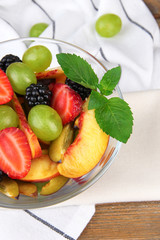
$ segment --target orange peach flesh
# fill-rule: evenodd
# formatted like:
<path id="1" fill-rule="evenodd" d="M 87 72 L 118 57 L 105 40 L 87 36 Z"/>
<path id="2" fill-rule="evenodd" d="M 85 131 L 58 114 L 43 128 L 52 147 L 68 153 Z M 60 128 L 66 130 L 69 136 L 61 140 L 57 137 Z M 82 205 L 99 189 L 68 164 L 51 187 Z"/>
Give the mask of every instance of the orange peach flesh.
<path id="1" fill-rule="evenodd" d="M 87 173 L 95 167 L 98 162 L 99 162 L 105 151 L 108 144 L 109 138 L 109 136 L 101 130 L 95 119 L 95 114 L 94 110 L 89 110 L 85 112 L 82 112 L 78 120 L 78 124 L 80 129 L 78 134 L 75 140 L 70 146 L 65 153 L 63 157 L 62 161 L 63 162 L 58 164 L 58 170 L 60 174 L 69 178 L 76 178 L 81 176 Z"/>
<path id="2" fill-rule="evenodd" d="M 32 182 L 44 182 L 49 180 L 53 178 L 54 177 L 59 176 L 59 173 L 57 169 L 57 163 L 53 162 L 49 157 L 48 155 L 43 155 L 40 157 L 32 160 L 31 165 L 30 171 L 28 173 L 25 177 L 20 179 L 20 180 Z"/>

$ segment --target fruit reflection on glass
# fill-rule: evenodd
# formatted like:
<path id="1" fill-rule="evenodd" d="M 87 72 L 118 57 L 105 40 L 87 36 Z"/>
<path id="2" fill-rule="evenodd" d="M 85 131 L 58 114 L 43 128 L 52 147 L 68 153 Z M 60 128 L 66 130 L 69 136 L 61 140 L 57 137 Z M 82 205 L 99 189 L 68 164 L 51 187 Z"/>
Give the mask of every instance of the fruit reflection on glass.
<path id="1" fill-rule="evenodd" d="M 122 142 L 126 143 L 132 131 L 133 118 L 129 105 L 123 100 L 116 97 L 109 98 L 117 84 L 120 78 L 121 72 L 119 67 L 110 70 L 105 73 L 102 79 L 99 80 L 97 76 L 89 64 L 82 58 L 74 54 L 69 54 L 63 53 L 57 54 L 57 59 L 60 66 L 55 69 L 48 69 L 52 59 L 52 55 L 48 48 L 41 45 L 37 45 L 29 48 L 24 53 L 22 60 L 10 54 L 4 57 L 3 64 L 0 61 L 0 112 L 4 112 L 7 122 L 3 116 L 0 120 L 0 192 L 16 200 L 21 194 L 35 198 L 39 194 L 45 196 L 55 193 L 65 185 L 69 179 L 81 177 L 91 171 L 100 161 L 107 147 L 110 136 Z M 10 62 L 9 66 L 6 62 Z"/>

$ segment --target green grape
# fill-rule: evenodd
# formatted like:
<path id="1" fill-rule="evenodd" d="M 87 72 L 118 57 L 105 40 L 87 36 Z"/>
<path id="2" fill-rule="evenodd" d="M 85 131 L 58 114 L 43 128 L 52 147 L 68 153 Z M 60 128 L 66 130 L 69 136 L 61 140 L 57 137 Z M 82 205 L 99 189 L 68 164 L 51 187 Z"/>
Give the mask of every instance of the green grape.
<path id="1" fill-rule="evenodd" d="M 39 36 L 48 26 L 48 24 L 46 23 L 38 23 L 34 25 L 33 25 L 31 29 L 30 28 L 29 36 L 32 37 L 39 37 Z"/>
<path id="2" fill-rule="evenodd" d="M 121 30 L 122 24 L 120 17 L 114 14 L 105 14 L 98 18 L 98 21 L 97 19 L 96 23 L 95 27 L 98 34 L 103 37 L 109 38 L 114 36 Z"/>
<path id="3" fill-rule="evenodd" d="M 25 95 L 26 91 L 26 88 L 32 84 L 32 83 L 36 84 L 37 82 L 37 80 L 35 74 L 31 68 L 25 64 L 20 62 L 15 62 L 8 66 L 6 73 L 9 79 L 13 89 L 16 93 L 23 95 Z"/>
<path id="4" fill-rule="evenodd" d="M 52 108 L 46 105 L 35 105 L 30 111 L 28 117 L 28 121 L 31 128 L 37 137 L 43 141 L 51 141 L 57 138 L 60 134 L 62 130 L 62 121 L 60 117 L 56 111 Z"/>
<path id="5" fill-rule="evenodd" d="M 22 61 L 26 64 L 35 72 L 39 72 L 43 71 L 49 67 L 51 63 L 52 59 L 52 55 L 48 48 L 45 48 L 47 47 L 40 45 L 36 45 L 38 46 L 35 46 L 28 48 L 25 52 L 23 56 Z"/>
<path id="6" fill-rule="evenodd" d="M 0 130 L 10 127 L 17 127 L 19 123 L 19 119 L 17 114 L 10 106 L 6 105 L 1 105 L 0 108 Z"/>

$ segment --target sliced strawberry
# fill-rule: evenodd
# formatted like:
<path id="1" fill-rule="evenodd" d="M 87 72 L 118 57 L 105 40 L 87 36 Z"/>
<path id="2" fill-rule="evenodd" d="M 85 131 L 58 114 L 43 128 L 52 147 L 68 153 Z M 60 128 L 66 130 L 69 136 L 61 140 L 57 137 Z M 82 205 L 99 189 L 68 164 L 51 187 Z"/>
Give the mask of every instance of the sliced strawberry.
<path id="1" fill-rule="evenodd" d="M 13 107 L 17 114 L 19 118 L 19 128 L 24 132 L 26 136 L 31 150 L 32 156 L 32 158 L 37 158 L 41 156 L 42 154 L 41 146 L 40 145 L 37 137 L 31 129 L 26 118 L 25 114 L 19 101 L 15 93 L 13 96 L 12 104 L 13 102 Z"/>
<path id="2" fill-rule="evenodd" d="M 11 128 L 7 128 L 0 131 L 0 169 L 4 172 L 11 178 L 15 179 L 19 179 L 25 176 L 26 176 L 30 169 L 31 165 L 31 151 L 26 137 L 22 130 L 19 129 L 14 127 L 9 127 Z"/>
<path id="3" fill-rule="evenodd" d="M 77 93 L 68 86 L 64 84 L 60 83 L 56 83 L 53 87 L 52 93 L 51 106 L 53 108 L 57 111 L 61 118 L 64 125 L 72 121 L 80 114 L 82 107 L 82 100 L 79 94 Z"/>
<path id="4" fill-rule="evenodd" d="M 13 90 L 9 80 L 8 79 L 7 75 L 0 69 L 0 105 L 3 104 L 7 103 L 8 102 L 12 99 L 13 95 Z"/>

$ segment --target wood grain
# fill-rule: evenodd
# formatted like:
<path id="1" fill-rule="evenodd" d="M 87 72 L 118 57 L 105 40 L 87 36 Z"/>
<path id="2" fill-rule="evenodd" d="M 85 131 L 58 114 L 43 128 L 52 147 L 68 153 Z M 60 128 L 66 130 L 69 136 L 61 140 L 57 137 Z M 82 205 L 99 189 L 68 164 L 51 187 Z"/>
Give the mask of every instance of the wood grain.
<path id="1" fill-rule="evenodd" d="M 135 202 L 131 203 L 120 203 L 97 205 L 96 208 L 96 213 L 91 220 L 87 227 L 83 232 L 79 238 L 79 240 L 99 240 L 103 239 L 116 240 L 136 240 L 143 239 L 147 240 L 160 239 L 160 202 Z"/>
<path id="2" fill-rule="evenodd" d="M 160 18 L 160 0 L 144 0 L 145 3 L 148 7 L 152 13 L 153 15 L 156 19 L 159 18 Z"/>
<path id="3" fill-rule="evenodd" d="M 160 201 L 158 202 L 143 202 L 121 203 L 116 203 L 108 204 L 96 205 L 96 212 L 90 222 L 84 230 L 78 240 L 139 240 L 160 240 Z M 152 13 L 160 27 L 160 0 L 144 0 L 144 1 Z"/>

